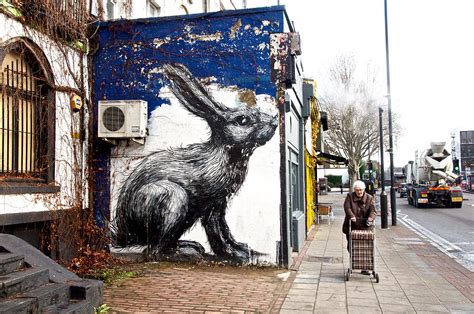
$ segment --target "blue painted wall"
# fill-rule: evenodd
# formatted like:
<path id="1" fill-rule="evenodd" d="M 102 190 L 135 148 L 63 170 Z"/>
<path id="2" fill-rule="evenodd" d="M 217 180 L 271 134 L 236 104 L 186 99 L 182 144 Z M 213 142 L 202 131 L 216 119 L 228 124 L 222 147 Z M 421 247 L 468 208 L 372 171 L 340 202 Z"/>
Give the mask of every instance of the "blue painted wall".
<path id="1" fill-rule="evenodd" d="M 242 10 L 168 18 L 159 18 L 111 22 L 100 25 L 97 33 L 99 48 L 93 58 L 95 100 L 140 99 L 148 101 L 149 112 L 161 105 L 156 92 L 162 87 L 161 74 L 154 72 L 164 63 L 182 63 L 197 77 L 215 76 L 217 83 L 255 90 L 257 94 L 266 93 L 275 96 L 275 86 L 270 80 L 269 45 L 269 33 L 283 32 L 284 14 L 283 7 L 272 8 Z"/>

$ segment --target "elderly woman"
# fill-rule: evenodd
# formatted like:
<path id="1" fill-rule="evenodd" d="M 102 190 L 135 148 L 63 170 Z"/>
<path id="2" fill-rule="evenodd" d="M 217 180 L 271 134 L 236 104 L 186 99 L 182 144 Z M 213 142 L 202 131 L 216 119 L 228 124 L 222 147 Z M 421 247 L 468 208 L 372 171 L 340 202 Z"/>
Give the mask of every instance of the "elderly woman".
<path id="1" fill-rule="evenodd" d="M 352 220 L 351 229 L 362 229 L 367 228 L 367 222 L 371 223 L 376 217 L 375 198 L 367 193 L 365 193 L 366 187 L 364 181 L 355 181 L 353 185 L 353 192 L 348 193 L 344 202 L 345 218 L 342 231 L 346 236 L 348 243 L 347 248 L 349 252 L 349 221 Z M 362 220 L 358 219 L 365 218 Z"/>

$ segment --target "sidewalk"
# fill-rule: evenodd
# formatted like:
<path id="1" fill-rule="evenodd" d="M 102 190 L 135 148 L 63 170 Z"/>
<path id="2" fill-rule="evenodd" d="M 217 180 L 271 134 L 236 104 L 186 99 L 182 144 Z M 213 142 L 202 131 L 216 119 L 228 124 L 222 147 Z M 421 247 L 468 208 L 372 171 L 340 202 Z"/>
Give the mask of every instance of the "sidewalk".
<path id="1" fill-rule="evenodd" d="M 380 282 L 354 272 L 349 281 L 344 281 L 344 275 L 349 266 L 345 240 L 341 231 L 343 218 L 342 203 L 345 195 L 333 192 L 320 197 L 320 202 L 334 202 L 335 220 L 330 225 L 324 221 L 310 232 L 308 239 L 291 270 L 220 266 L 170 265 L 148 264 L 137 266 L 146 269 L 142 277 L 125 280 L 118 285 L 104 288 L 104 302 L 116 313 L 158 312 L 179 313 L 266 312 L 279 313 L 387 313 L 391 312 L 406 313 L 452 312 L 459 313 L 474 313 L 474 274 L 438 250 L 401 224 L 383 230 L 377 227 L 376 270 L 380 277 Z"/>
<path id="2" fill-rule="evenodd" d="M 324 221 L 318 227 L 314 236 L 301 260 L 294 282 L 289 291 L 280 313 L 341 313 L 396 312 L 403 313 L 458 312 L 474 313 L 474 274 L 457 263 L 402 225 L 381 230 L 379 220 L 376 232 L 376 271 L 380 277 L 380 283 L 366 276 L 354 273 L 348 282 L 344 281 L 344 272 L 349 268 L 349 255 L 346 250 L 345 238 L 341 231 L 344 214 L 342 209 L 343 195 L 332 193 L 320 197 L 320 202 L 333 202 L 336 209 L 334 222 L 329 225 Z"/>

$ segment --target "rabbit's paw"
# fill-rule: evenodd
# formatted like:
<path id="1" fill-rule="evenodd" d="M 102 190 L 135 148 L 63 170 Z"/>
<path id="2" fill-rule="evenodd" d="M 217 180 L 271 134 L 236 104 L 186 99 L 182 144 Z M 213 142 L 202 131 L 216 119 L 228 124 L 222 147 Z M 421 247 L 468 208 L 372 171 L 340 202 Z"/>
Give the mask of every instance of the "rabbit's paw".
<path id="1" fill-rule="evenodd" d="M 243 243 L 237 243 L 233 246 L 228 248 L 225 255 L 226 255 L 225 258 L 229 259 L 235 262 L 242 263 L 246 263 L 251 261 L 257 257 L 263 255 L 262 253 L 250 249 L 248 245 Z"/>
<path id="2" fill-rule="evenodd" d="M 259 256 L 263 255 L 263 254 L 257 251 L 251 249 L 248 244 L 239 242 L 237 242 L 232 245 L 232 246 L 235 250 L 247 252 L 249 252 L 249 256 L 252 257 Z"/>
<path id="3" fill-rule="evenodd" d="M 190 255 L 201 256 L 205 255 L 205 250 L 203 246 L 199 243 L 195 241 L 180 240 L 176 249 L 176 252 L 180 253 L 184 255 Z"/>
<path id="4" fill-rule="evenodd" d="M 197 262 L 202 260 L 206 258 L 205 249 L 198 242 L 192 241 L 178 241 L 177 246 L 173 248 L 168 248 L 155 252 L 154 256 L 155 260 L 179 261 L 188 262 Z"/>

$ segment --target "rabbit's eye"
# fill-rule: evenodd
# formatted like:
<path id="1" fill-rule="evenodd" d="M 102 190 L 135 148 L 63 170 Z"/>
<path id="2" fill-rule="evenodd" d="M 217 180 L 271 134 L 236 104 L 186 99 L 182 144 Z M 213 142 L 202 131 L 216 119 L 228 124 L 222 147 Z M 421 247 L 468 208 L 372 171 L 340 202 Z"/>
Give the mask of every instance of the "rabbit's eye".
<path id="1" fill-rule="evenodd" d="M 248 124 L 249 123 L 249 119 L 245 116 L 241 115 L 243 116 L 239 116 L 233 121 L 236 122 L 238 124 L 243 126 Z"/>

